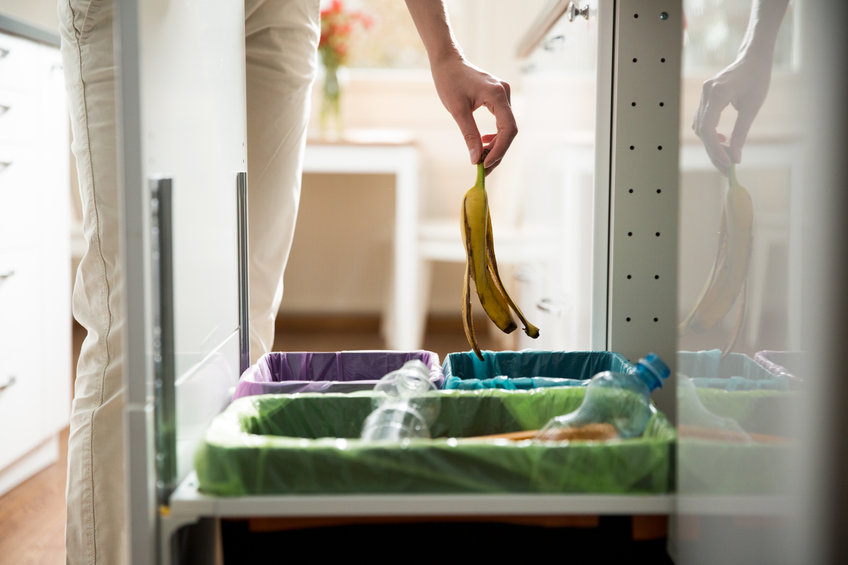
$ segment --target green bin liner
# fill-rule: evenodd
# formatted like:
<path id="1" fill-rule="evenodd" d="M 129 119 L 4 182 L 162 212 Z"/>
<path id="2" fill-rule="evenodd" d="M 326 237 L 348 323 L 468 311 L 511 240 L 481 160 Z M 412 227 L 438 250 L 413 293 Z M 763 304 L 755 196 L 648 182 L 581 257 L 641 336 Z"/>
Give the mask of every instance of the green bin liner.
<path id="1" fill-rule="evenodd" d="M 679 494 L 748 495 L 784 495 L 794 479 L 793 461 L 797 461 L 799 452 L 797 443 L 790 441 L 783 443 L 770 443 L 754 441 L 750 443 L 726 442 L 684 437 L 680 437 L 677 442 L 678 468 L 677 486 Z"/>
<path id="2" fill-rule="evenodd" d="M 581 351 L 575 352 L 557 351 L 527 350 L 523 351 L 483 351 L 482 361 L 472 352 L 449 353 L 443 363 L 444 389 L 472 390 L 490 388 L 500 388 L 508 390 L 529 389 L 556 386 L 584 386 L 595 374 L 605 371 L 632 373 L 636 366 L 619 353 L 604 351 Z"/>
<path id="3" fill-rule="evenodd" d="M 402 493 L 666 493 L 673 487 L 672 454 L 676 433 L 663 414 L 657 411 L 641 438 L 600 442 L 539 442 L 531 440 L 479 439 L 471 436 L 539 429 L 552 417 L 573 411 L 582 403 L 584 387 L 561 387 L 516 391 L 492 389 L 436 391 L 440 411 L 430 430 L 432 439 L 414 439 L 391 443 L 368 443 L 358 439 L 362 423 L 374 407 L 377 393 L 372 391 L 249 396 L 233 401 L 209 426 L 194 458 L 199 490 L 212 495 L 227 496 L 281 494 Z"/>

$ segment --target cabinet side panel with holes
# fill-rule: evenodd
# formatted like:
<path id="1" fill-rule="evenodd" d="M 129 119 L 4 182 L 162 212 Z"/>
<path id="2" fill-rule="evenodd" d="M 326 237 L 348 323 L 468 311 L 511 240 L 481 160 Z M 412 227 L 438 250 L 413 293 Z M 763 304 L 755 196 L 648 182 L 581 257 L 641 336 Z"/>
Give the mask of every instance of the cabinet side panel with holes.
<path id="1" fill-rule="evenodd" d="M 681 2 L 672 0 L 631 1 L 617 3 L 614 47 L 613 112 L 611 129 L 609 297 L 607 347 L 635 361 L 650 352 L 658 353 L 670 366 L 674 363 L 676 345 L 677 239 L 678 213 L 678 152 L 682 19 Z M 671 419 L 675 419 L 674 385 L 671 379 L 655 396 L 656 403 Z"/>

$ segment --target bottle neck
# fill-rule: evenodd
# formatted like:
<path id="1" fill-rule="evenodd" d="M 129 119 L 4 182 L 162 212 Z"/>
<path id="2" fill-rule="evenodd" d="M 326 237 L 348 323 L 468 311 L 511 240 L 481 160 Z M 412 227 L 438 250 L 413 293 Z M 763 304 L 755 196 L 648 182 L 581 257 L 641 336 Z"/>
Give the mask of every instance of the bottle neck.
<path id="1" fill-rule="evenodd" d="M 650 392 L 662 386 L 663 381 L 667 374 L 659 368 L 654 366 L 648 362 L 640 360 L 636 367 L 635 374 L 645 385 Z"/>

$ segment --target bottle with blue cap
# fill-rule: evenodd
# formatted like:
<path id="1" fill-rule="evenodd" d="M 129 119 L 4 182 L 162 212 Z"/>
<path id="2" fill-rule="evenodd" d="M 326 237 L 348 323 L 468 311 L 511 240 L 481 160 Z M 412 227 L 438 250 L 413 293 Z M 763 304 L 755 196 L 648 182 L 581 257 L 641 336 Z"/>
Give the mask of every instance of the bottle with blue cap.
<path id="1" fill-rule="evenodd" d="M 668 366 L 656 355 L 652 353 L 639 360 L 634 371 L 627 373 L 604 371 L 593 376 L 587 387 L 583 401 L 578 409 L 570 413 L 553 418 L 539 431 L 535 438 L 541 440 L 560 440 L 571 436 L 566 432 L 592 426 L 604 426 L 610 429 L 610 434 L 604 437 L 632 438 L 641 436 L 656 410 L 649 399 L 654 389 L 660 388 L 670 373 Z"/>

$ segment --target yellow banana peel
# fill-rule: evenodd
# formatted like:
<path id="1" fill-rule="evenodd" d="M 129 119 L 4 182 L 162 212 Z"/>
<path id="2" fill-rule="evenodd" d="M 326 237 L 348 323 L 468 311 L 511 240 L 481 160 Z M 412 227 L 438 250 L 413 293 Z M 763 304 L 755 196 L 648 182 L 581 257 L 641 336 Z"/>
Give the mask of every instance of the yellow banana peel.
<path id="1" fill-rule="evenodd" d="M 736 175 L 735 166 L 731 165 L 728 176 L 728 185 L 722 207 L 718 250 L 712 266 L 710 274 L 698 299 L 689 313 L 679 324 L 679 333 L 683 335 L 691 331 L 698 333 L 709 331 L 726 316 L 736 302 L 740 302 L 735 326 L 730 338 L 730 343 L 724 348 L 726 353 L 735 341 L 744 320 L 744 310 L 753 234 L 753 204 L 748 190 L 739 183 Z"/>
<path id="2" fill-rule="evenodd" d="M 479 301 L 490 320 L 504 333 L 511 333 L 517 327 L 511 313 L 512 309 L 523 323 L 525 333 L 532 338 L 538 337 L 539 330 L 527 321 L 506 290 L 499 275 L 494 248 L 491 219 L 485 187 L 485 170 L 481 160 L 477 167 L 477 179 L 475 184 L 466 192 L 462 203 L 461 216 L 461 231 L 466 254 L 462 308 L 463 327 L 468 341 L 478 358 L 483 359 L 473 327 L 470 285 L 473 280 Z"/>

